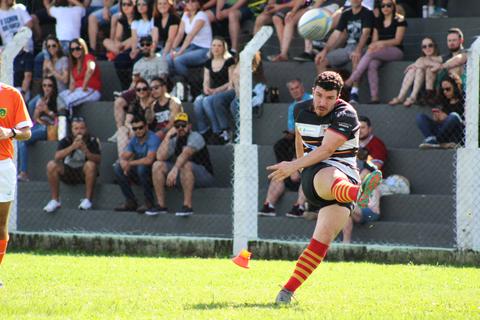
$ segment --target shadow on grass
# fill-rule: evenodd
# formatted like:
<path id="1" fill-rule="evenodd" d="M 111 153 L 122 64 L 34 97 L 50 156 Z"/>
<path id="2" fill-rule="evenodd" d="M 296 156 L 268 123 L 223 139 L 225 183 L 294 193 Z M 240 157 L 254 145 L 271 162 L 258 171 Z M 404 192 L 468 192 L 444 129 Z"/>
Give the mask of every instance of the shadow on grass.
<path id="1" fill-rule="evenodd" d="M 278 305 L 274 303 L 241 303 L 219 302 L 214 302 L 210 303 L 203 303 L 190 305 L 186 305 L 186 309 L 193 310 L 202 310 L 225 309 L 236 309 L 249 308 L 272 309 L 278 309 L 288 307 L 284 305 Z M 294 302 L 292 305 L 292 307 L 296 305 Z"/>

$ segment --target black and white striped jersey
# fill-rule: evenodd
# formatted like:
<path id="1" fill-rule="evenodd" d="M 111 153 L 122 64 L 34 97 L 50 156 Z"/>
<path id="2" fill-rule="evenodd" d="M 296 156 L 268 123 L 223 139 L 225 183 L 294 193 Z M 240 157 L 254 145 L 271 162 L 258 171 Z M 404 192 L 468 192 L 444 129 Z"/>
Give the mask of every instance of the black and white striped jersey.
<path id="1" fill-rule="evenodd" d="M 331 130 L 338 134 L 346 137 L 347 141 L 343 144 L 333 153 L 329 159 L 322 161 L 338 168 L 348 175 L 354 177 L 358 176 L 358 172 L 356 164 L 356 155 L 359 145 L 359 122 L 356 110 L 348 103 L 343 100 L 339 99 L 331 112 L 325 116 L 321 117 L 316 114 L 313 109 L 313 100 L 303 103 L 297 105 L 295 111 L 295 127 L 301 136 L 304 154 L 307 154 L 321 145 L 325 134 L 327 130 Z"/>

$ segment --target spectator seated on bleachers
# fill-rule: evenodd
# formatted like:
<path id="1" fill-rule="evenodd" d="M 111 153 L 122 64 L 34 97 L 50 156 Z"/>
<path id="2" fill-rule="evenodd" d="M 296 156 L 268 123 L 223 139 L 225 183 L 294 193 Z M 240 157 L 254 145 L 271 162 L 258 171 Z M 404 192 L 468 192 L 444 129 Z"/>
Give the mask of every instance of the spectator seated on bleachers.
<path id="1" fill-rule="evenodd" d="M 187 113 L 178 113 L 175 118 L 174 127 L 169 130 L 158 150 L 156 156 L 157 160 L 153 165 L 153 180 L 155 191 L 157 198 L 157 205 L 150 210 L 144 212 L 148 215 L 155 215 L 168 212 L 165 200 L 165 186 L 170 187 L 181 186 L 184 194 L 183 206 L 180 210 L 176 212 L 176 216 L 189 216 L 193 214 L 192 199 L 194 188 L 200 188 L 211 187 L 214 181 L 213 170 L 207 146 L 201 134 L 192 130 Z"/>
<path id="2" fill-rule="evenodd" d="M 359 119 L 360 123 L 359 134 L 359 145 L 360 149 L 357 155 L 357 162 L 360 172 L 360 176 L 362 180 L 371 172 L 378 169 L 382 171 L 384 170 L 384 165 L 387 159 L 388 154 L 387 149 L 382 140 L 373 134 L 373 128 L 370 119 L 364 116 L 360 116 Z M 380 219 L 380 196 L 381 198 L 380 188 L 377 187 L 369 201 L 368 206 L 365 208 L 355 207 L 349 220 L 343 230 L 343 243 L 350 243 L 354 223 L 364 224 L 364 223 L 376 221 Z"/>
<path id="3" fill-rule="evenodd" d="M 153 132 L 149 130 L 144 117 L 138 116 L 132 120 L 132 129 L 135 135 L 121 154 L 119 159 L 114 165 L 114 169 L 115 175 L 121 189 L 122 193 L 126 200 L 124 204 L 119 206 L 114 209 L 116 211 L 135 211 L 142 213 L 152 208 L 154 201 L 152 179 L 152 164 L 154 163 L 157 150 L 160 144 L 160 140 Z M 139 207 L 138 202 L 132 190 L 130 181 L 137 183 L 142 186 L 145 199 L 145 204 Z"/>
<path id="4" fill-rule="evenodd" d="M 120 66 L 125 69 L 132 64 L 129 54 L 130 54 L 132 42 L 131 35 L 131 24 L 134 20 L 134 13 L 136 9 L 135 4 L 133 0 L 121 0 L 120 11 L 119 16 L 117 13 L 117 23 L 111 26 L 113 37 L 104 39 L 103 44 L 107 52 L 107 58 L 111 61 L 120 61 L 120 63 L 125 60 L 128 65 L 127 67 Z M 90 45 L 92 45 L 92 41 L 90 41 Z"/>
<path id="5" fill-rule="evenodd" d="M 202 6 L 205 0 L 193 0 L 186 3 L 186 10 L 182 16 L 179 30 L 172 46 L 172 52 L 167 58 L 169 69 L 171 76 L 178 75 L 186 78 L 189 76 L 188 71 L 188 67 L 193 67 L 202 66 L 208 59 L 207 54 L 212 41 L 212 32 L 210 23 L 208 17 L 204 11 L 202 11 Z M 182 43 L 181 47 L 178 46 Z"/>
<path id="6" fill-rule="evenodd" d="M 24 49 L 21 49 L 17 56 L 14 58 L 13 67 L 13 73 L 14 87 L 18 89 L 21 93 L 25 101 L 28 101 L 31 97 L 31 86 L 33 74 L 34 58 L 32 54 Z"/>
<path id="7" fill-rule="evenodd" d="M 80 38 L 71 41 L 69 47 L 69 64 L 70 68 L 69 72 L 71 80 L 69 90 L 65 90 L 59 94 L 69 111 L 85 102 L 96 101 L 100 100 L 101 96 L 101 81 L 100 68 L 98 67 L 94 56 L 88 53 L 88 49 L 84 40 Z"/>
<path id="8" fill-rule="evenodd" d="M 368 68 L 368 77 L 370 89 L 370 95 L 371 99 L 370 103 L 375 104 L 379 104 L 379 81 L 378 70 L 382 63 L 400 60 L 404 57 L 403 48 L 403 42 L 407 24 L 405 18 L 396 12 L 396 0 L 383 0 L 380 6 L 381 8 L 379 17 L 375 19 L 372 40 L 365 55 L 360 60 L 357 67 L 350 77 L 345 83 L 345 86 L 352 87 L 354 83 L 359 81 Z"/>
<path id="9" fill-rule="evenodd" d="M 231 84 L 235 62 L 228 50 L 227 42 L 222 37 L 214 37 L 211 46 L 209 54 L 209 59 L 205 62 L 203 82 L 203 94 L 197 96 L 194 102 L 194 109 L 197 126 L 199 133 L 203 135 L 208 144 L 225 144 L 230 140 L 228 111 L 230 104 L 235 96 L 235 92 Z"/>
<path id="10" fill-rule="evenodd" d="M 151 130 L 153 125 L 153 115 L 152 108 L 154 100 L 151 96 L 151 93 L 149 84 L 145 79 L 141 78 L 135 82 L 134 92 L 135 90 L 135 97 L 129 105 L 126 114 L 124 125 L 118 129 L 118 133 L 116 138 L 119 157 L 123 153 L 130 140 L 135 134 L 132 128 L 134 119 L 145 119 L 144 121 L 149 128 L 147 129 Z M 150 113 L 150 116 L 146 115 Z"/>
<path id="11" fill-rule="evenodd" d="M 44 55 L 44 59 L 42 71 L 43 77 L 53 76 L 56 80 L 57 84 L 58 92 L 61 92 L 68 89 L 69 80 L 68 59 L 64 52 L 59 40 L 54 35 L 48 35 L 45 42 L 47 52 Z"/>
<path id="12" fill-rule="evenodd" d="M 298 103 L 305 102 L 311 103 L 313 98 L 311 94 L 306 93 L 301 80 L 297 79 L 293 79 L 287 83 L 287 87 L 291 96 L 294 101 L 289 105 L 288 110 L 287 125 L 288 129 L 284 131 L 284 135 L 281 139 L 277 141 L 273 147 L 277 163 L 284 161 L 291 161 L 296 158 L 295 147 L 295 127 L 294 110 Z M 271 180 L 268 187 L 267 196 L 264 202 L 263 206 L 258 215 L 271 217 L 276 216 L 275 205 L 284 193 L 286 189 L 297 192 L 298 190 L 298 197 L 296 202 L 285 216 L 296 218 L 302 216 L 305 209 L 304 205 L 306 200 L 301 187 L 300 182 L 300 172 L 296 172 L 292 175 L 283 181 L 275 181 Z"/>
<path id="13" fill-rule="evenodd" d="M 183 112 L 183 108 L 180 99 L 168 94 L 168 83 L 165 78 L 157 77 L 150 81 L 151 95 L 154 100 L 152 108 L 153 118 L 153 131 L 163 140 L 167 132 L 173 127 L 175 118 L 178 113 Z"/>
<path id="14" fill-rule="evenodd" d="M 431 68 L 433 63 L 439 63 L 442 59 L 439 55 L 438 47 L 435 41 L 430 37 L 425 37 L 422 41 L 421 48 L 422 52 L 422 56 L 418 58 L 415 62 L 409 65 L 405 70 L 405 74 L 399 94 L 388 103 L 391 105 L 397 105 L 402 103 L 406 107 L 411 107 L 417 100 L 418 95 L 420 91 L 425 85 L 426 73 L 429 68 Z M 433 83 L 427 83 L 427 85 L 431 85 L 432 87 L 426 87 L 427 92 L 434 90 Z M 408 98 L 407 99 L 408 90 L 414 85 Z"/>
<path id="15" fill-rule="evenodd" d="M 428 3 L 428 13 L 429 18 L 447 18 L 448 16 L 448 9 L 447 11 L 448 5 L 448 0 L 429 0 Z"/>
<path id="16" fill-rule="evenodd" d="M 179 27 L 181 21 L 175 9 L 174 0 L 156 0 L 153 13 L 154 21 L 154 30 L 158 35 L 158 48 L 160 48 L 162 57 L 166 59 L 166 57 L 170 55 L 174 41 L 178 33 Z"/>
<path id="17" fill-rule="evenodd" d="M 441 56 L 442 62 L 432 63 L 430 68 L 427 71 L 427 83 L 428 87 L 434 87 L 438 88 L 442 79 L 449 73 L 453 73 L 462 79 L 464 79 L 464 67 L 467 61 L 467 54 L 463 46 L 464 40 L 463 32 L 458 28 L 452 28 L 448 30 L 447 37 L 447 45 L 450 53 Z M 432 106 L 437 104 L 436 98 L 437 96 L 435 89 L 431 91 L 427 91 L 427 95 L 425 99 L 425 103 Z"/>
<path id="18" fill-rule="evenodd" d="M 89 43 L 90 47 L 93 51 L 97 50 L 97 38 L 99 26 L 104 26 L 108 24 L 112 16 L 116 14 L 121 10 L 120 5 L 126 3 L 131 5 L 136 2 L 133 0 L 119 0 L 117 4 L 114 4 L 115 0 L 103 0 L 103 8 L 98 9 L 91 13 L 87 9 L 88 17 L 88 31 Z M 123 10 L 126 6 L 125 4 Z"/>
<path id="19" fill-rule="evenodd" d="M 98 138 L 90 135 L 87 130 L 87 126 L 84 119 L 80 117 L 73 117 L 71 128 L 72 133 L 71 135 L 59 141 L 57 150 L 55 154 L 55 159 L 48 162 L 47 167 L 47 174 L 51 192 L 51 199 L 43 209 L 45 212 L 50 213 L 55 211 L 61 207 L 59 192 L 59 184 L 60 180 L 67 184 L 74 184 L 85 183 L 86 187 L 85 198 L 81 200 L 80 204 L 78 208 L 82 210 L 88 210 L 92 208 L 93 191 L 98 173 L 98 167 L 101 161 L 100 144 Z"/>
<path id="20" fill-rule="evenodd" d="M 137 61 L 141 57 L 140 52 L 140 39 L 148 36 L 152 36 L 153 45 L 151 49 L 152 56 L 156 50 L 158 42 L 158 33 L 152 32 L 154 31 L 153 18 L 153 0 L 137 0 L 136 4 L 137 10 L 135 13 L 134 20 L 131 25 L 131 45 L 132 49 L 130 53 L 130 57 L 133 61 Z"/>
<path id="21" fill-rule="evenodd" d="M 455 148 L 462 143 L 464 135 L 463 133 L 464 127 L 464 95 L 460 78 L 454 74 L 450 74 L 443 78 L 441 82 L 441 89 L 439 94 L 440 108 L 432 108 L 432 115 L 418 114 L 416 119 L 417 125 L 425 138 L 424 142 L 419 145 L 420 149 L 439 148 L 448 149 Z"/>
<path id="22" fill-rule="evenodd" d="M 0 25 L 2 26 L 0 29 L 0 35 L 2 42 L 3 46 L 4 46 L 13 40 L 14 35 L 24 26 L 25 26 L 31 29 L 33 24 L 32 19 L 26 8 L 23 4 L 16 4 L 16 0 L 0 0 Z M 33 53 L 33 40 L 30 39 L 26 46 L 26 50 Z"/>
<path id="23" fill-rule="evenodd" d="M 32 145 L 38 141 L 47 140 L 49 130 L 57 130 L 56 123 L 57 110 L 58 110 L 57 100 L 58 96 L 57 83 L 54 77 L 50 76 L 51 77 L 45 77 L 42 82 L 42 92 L 35 106 L 33 114 L 34 125 L 31 129 L 32 134 L 30 139 L 26 141 L 20 141 L 18 144 L 19 166 L 20 168 L 18 178 L 19 181 L 29 181 L 27 168 L 28 160 L 28 151 L 27 146 Z"/>
<path id="24" fill-rule="evenodd" d="M 339 22 L 322 50 L 315 56 L 315 61 L 317 72 L 320 73 L 327 70 L 327 67 L 341 67 L 350 62 L 352 63 L 352 70 L 355 71 L 362 55 L 364 52 L 374 24 L 374 16 L 372 12 L 362 5 L 362 1 L 354 0 L 351 7 L 342 12 Z M 351 103 L 358 103 L 358 83 L 352 83 L 351 96 Z M 347 39 L 343 43 L 338 39 Z"/>

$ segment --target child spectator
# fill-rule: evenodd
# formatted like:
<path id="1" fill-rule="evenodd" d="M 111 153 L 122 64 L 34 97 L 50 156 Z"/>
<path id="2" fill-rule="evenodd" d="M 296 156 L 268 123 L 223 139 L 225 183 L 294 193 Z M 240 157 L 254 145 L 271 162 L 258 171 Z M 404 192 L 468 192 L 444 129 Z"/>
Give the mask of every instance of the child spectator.
<path id="1" fill-rule="evenodd" d="M 378 89 L 379 85 L 378 70 L 382 63 L 392 61 L 401 60 L 403 57 L 403 42 L 406 29 L 407 23 L 403 16 L 399 15 L 396 11 L 396 0 L 383 0 L 380 5 L 381 9 L 379 17 L 376 19 L 371 43 L 365 55 L 361 58 L 357 68 L 345 82 L 345 86 L 352 87 L 353 83 L 359 81 L 364 72 L 368 70 L 368 75 L 370 90 L 371 104 L 376 104 L 380 103 Z"/>
<path id="2" fill-rule="evenodd" d="M 32 134 L 30 139 L 26 141 L 20 141 L 18 145 L 19 151 L 19 160 L 20 172 L 18 176 L 18 181 L 28 181 L 28 151 L 27 146 L 32 145 L 38 141 L 47 140 L 47 127 L 55 125 L 57 113 L 57 102 L 58 92 L 56 79 L 52 76 L 44 77 L 42 84 L 42 91 L 40 97 L 37 101 L 33 115 L 34 125 L 31 130 Z"/>
<path id="3" fill-rule="evenodd" d="M 220 37 L 215 37 L 212 42 L 210 53 L 210 59 L 205 63 L 203 85 L 203 93 L 196 98 L 194 102 L 194 109 L 198 130 L 209 142 L 218 141 L 222 144 L 227 143 L 230 139 L 228 131 L 229 126 L 228 107 L 236 95 L 231 84 L 235 62 L 228 51 L 228 46 L 225 40 Z"/>
<path id="4" fill-rule="evenodd" d="M 69 90 L 64 91 L 59 94 L 66 106 L 69 110 L 85 102 L 92 101 L 98 101 L 101 96 L 100 92 L 101 88 L 101 77 L 99 68 L 96 63 L 94 56 L 88 53 L 87 45 L 82 38 L 71 40 L 69 48 L 69 63 L 70 85 Z"/>
<path id="5" fill-rule="evenodd" d="M 203 0 L 189 0 L 186 6 L 186 10 L 182 17 L 179 30 L 172 46 L 172 52 L 167 58 L 169 69 L 171 74 L 186 77 L 188 76 L 188 68 L 203 65 L 208 59 L 207 54 L 212 41 L 212 31 L 208 17 L 204 11 L 202 11 Z M 183 40 L 182 46 L 178 49 L 177 48 L 180 44 Z"/>

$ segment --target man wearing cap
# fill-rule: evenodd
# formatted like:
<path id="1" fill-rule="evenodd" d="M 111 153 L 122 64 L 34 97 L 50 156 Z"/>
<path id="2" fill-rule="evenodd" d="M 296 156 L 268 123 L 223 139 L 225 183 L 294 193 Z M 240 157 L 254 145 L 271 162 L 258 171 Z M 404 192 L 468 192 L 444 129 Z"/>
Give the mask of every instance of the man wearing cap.
<path id="1" fill-rule="evenodd" d="M 157 152 L 157 160 L 153 165 L 153 181 L 155 192 L 157 197 L 158 205 L 151 209 L 144 212 L 148 215 L 154 215 L 168 213 L 165 200 L 165 185 L 169 187 L 173 187 L 180 184 L 184 193 L 184 198 L 182 210 L 176 212 L 176 216 L 189 216 L 193 214 L 192 203 L 192 198 L 194 187 L 210 187 L 213 183 L 213 169 L 211 164 L 208 150 L 205 142 L 201 134 L 197 132 L 191 131 L 188 115 L 182 112 L 176 115 L 174 119 L 174 126 L 168 131 Z"/>
<path id="2" fill-rule="evenodd" d="M 136 211 L 141 214 L 152 208 L 154 201 L 152 186 L 151 175 L 152 164 L 154 163 L 157 150 L 160 143 L 160 140 L 154 132 L 148 130 L 145 119 L 138 114 L 132 121 L 132 129 L 135 135 L 120 156 L 119 160 L 114 166 L 114 171 L 122 192 L 127 201 L 124 204 L 115 208 L 114 211 Z M 145 200 L 145 204 L 139 207 L 137 200 L 131 188 L 130 181 L 136 182 L 143 187 Z"/>

